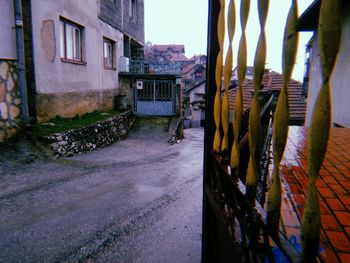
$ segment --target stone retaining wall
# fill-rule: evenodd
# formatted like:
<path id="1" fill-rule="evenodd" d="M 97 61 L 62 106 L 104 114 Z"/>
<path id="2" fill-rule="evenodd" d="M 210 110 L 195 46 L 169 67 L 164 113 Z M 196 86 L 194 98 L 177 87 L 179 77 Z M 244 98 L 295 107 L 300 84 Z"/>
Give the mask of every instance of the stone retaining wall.
<path id="1" fill-rule="evenodd" d="M 16 135 L 20 128 L 22 123 L 21 116 L 21 101 L 18 82 L 17 61 L 13 60 L 6 60 L 0 59 L 0 143 Z"/>
<path id="2" fill-rule="evenodd" d="M 134 118 L 132 111 L 128 111 L 117 116 L 100 121 L 92 125 L 86 126 L 81 128 L 58 133 L 44 138 L 44 139 L 49 145 L 55 156 L 59 157 L 64 156 L 71 156 L 94 150 L 94 149 L 108 145 L 116 141 L 126 138 L 130 127 Z"/>

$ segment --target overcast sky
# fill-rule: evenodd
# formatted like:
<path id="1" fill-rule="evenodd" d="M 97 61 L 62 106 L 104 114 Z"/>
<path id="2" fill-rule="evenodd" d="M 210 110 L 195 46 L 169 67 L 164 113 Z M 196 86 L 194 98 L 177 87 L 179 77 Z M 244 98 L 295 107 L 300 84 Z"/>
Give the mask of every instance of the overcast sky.
<path id="1" fill-rule="evenodd" d="M 150 41 L 154 44 L 184 44 L 187 58 L 196 54 L 206 54 L 207 42 L 206 44 L 207 34 L 208 0 L 145 0 L 145 40 Z M 266 28 L 268 45 L 267 56 L 267 67 L 276 71 L 281 72 L 281 54 L 283 33 L 287 14 L 292 0 L 270 0 L 270 6 Z M 249 17 L 247 31 L 248 53 L 248 64 L 253 65 L 254 56 L 258 37 L 260 32 L 257 9 L 257 0 L 251 0 L 250 16 Z M 300 37 L 298 57 L 293 76 L 295 79 L 302 80 L 304 68 L 304 57 L 305 45 L 311 36 L 311 33 L 301 33 Z M 238 42 L 241 34 L 239 21 L 237 21 L 234 39 L 234 57 L 237 57 Z M 299 15 L 310 5 L 313 0 L 299 0 Z M 240 1 L 236 0 L 236 11 L 239 12 L 239 5 Z M 225 45 L 225 52 L 226 54 L 227 45 Z M 230 0 L 226 0 L 227 6 Z"/>

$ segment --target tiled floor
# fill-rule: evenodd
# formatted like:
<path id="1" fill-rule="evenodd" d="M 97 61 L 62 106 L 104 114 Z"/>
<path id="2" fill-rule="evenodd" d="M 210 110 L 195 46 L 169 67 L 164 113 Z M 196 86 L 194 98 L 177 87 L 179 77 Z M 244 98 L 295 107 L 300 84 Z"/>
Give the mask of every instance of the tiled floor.
<path id="1" fill-rule="evenodd" d="M 326 262 L 350 262 L 350 129 L 342 128 L 332 128 L 326 155 L 321 171 L 316 183 L 318 187 L 322 226 L 321 233 L 321 258 Z M 289 238 L 294 235 L 300 244 L 300 224 L 309 183 L 307 167 L 307 128 L 293 126 L 289 128 L 289 135 L 285 153 L 281 165 L 281 174 L 283 186 L 282 222 L 282 229 Z"/>

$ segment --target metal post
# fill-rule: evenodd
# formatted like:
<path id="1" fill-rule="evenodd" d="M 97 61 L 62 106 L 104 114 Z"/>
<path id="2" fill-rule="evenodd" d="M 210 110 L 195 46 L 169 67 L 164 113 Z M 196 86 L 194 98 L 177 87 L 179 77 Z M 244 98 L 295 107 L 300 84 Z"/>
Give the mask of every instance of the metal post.
<path id="1" fill-rule="evenodd" d="M 26 79 L 25 62 L 24 55 L 23 34 L 23 30 L 22 9 L 21 0 L 14 0 L 14 13 L 15 17 L 16 39 L 17 56 L 18 64 L 18 71 L 20 90 L 21 97 L 22 103 L 21 101 L 22 116 L 24 124 L 27 128 L 29 125 L 29 120 L 28 101 L 27 94 Z"/>
<path id="2" fill-rule="evenodd" d="M 208 20 L 207 53 L 206 89 L 205 122 L 204 151 L 204 161 L 203 192 L 203 206 L 202 249 L 202 263 L 211 262 L 215 261 L 214 240 L 211 234 L 214 226 L 211 225 L 210 206 L 209 202 L 206 196 L 206 191 L 207 183 L 209 186 L 209 180 L 210 174 L 213 169 L 212 164 L 209 157 L 213 144 L 214 135 L 215 131 L 213 127 L 215 127 L 213 114 L 215 91 L 215 75 L 216 59 L 219 52 L 219 46 L 217 38 L 217 26 L 220 7 L 219 1 L 212 0 L 208 0 Z"/>
<path id="3" fill-rule="evenodd" d="M 155 103 L 156 99 L 156 81 L 154 78 L 153 83 L 153 100 Z"/>

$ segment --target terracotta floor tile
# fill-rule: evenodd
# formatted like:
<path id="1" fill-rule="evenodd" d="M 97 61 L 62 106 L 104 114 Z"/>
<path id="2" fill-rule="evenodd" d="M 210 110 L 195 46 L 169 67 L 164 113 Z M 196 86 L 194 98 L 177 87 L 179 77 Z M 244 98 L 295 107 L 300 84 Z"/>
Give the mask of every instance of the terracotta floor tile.
<path id="1" fill-rule="evenodd" d="M 339 173 L 339 171 L 336 167 L 332 165 L 333 166 L 326 167 L 326 168 L 331 174 L 334 173 Z M 333 163 L 334 165 L 334 162 Z"/>
<path id="2" fill-rule="evenodd" d="M 328 185 L 331 184 L 338 184 L 338 183 L 333 176 L 326 176 L 328 177 L 323 177 L 323 179 Z"/>
<path id="3" fill-rule="evenodd" d="M 350 254 L 340 253 L 339 252 L 339 256 L 341 260 L 341 262 L 348 263 L 346 262 L 350 262 Z"/>
<path id="4" fill-rule="evenodd" d="M 336 168 L 340 171 L 342 172 L 343 171 L 348 171 L 348 167 L 346 167 L 346 166 L 342 164 L 338 164 L 337 166 L 336 164 Z M 339 158 L 338 159 L 339 161 Z"/>
<path id="5" fill-rule="evenodd" d="M 333 215 L 321 215 L 321 221 L 323 229 L 327 231 L 329 230 L 332 231 L 341 231 L 341 229 L 339 225 L 335 219 Z"/>
<path id="6" fill-rule="evenodd" d="M 326 214 L 331 214 L 331 212 L 328 207 L 328 205 L 323 201 L 321 201 L 319 202 L 321 214 L 328 215 Z"/>
<path id="7" fill-rule="evenodd" d="M 342 203 L 337 199 L 335 198 L 327 198 L 326 201 L 329 206 L 331 210 L 336 211 L 344 211 L 346 210 Z"/>
<path id="8" fill-rule="evenodd" d="M 335 196 L 331 189 L 330 188 L 320 187 L 318 189 L 321 195 L 326 198 L 331 198 L 335 197 Z"/>
<path id="9" fill-rule="evenodd" d="M 350 129 L 340 129 L 332 128 L 329 139 L 327 152 L 316 183 L 319 194 L 322 227 L 320 232 L 321 244 L 324 249 L 322 256 L 325 262 L 350 262 L 349 256 L 350 254 Z M 303 127 L 289 127 L 289 135 L 287 144 L 285 157 L 282 159 L 281 174 L 284 183 L 289 186 L 291 198 L 295 206 L 288 203 L 282 204 L 284 212 L 282 216 L 285 225 L 293 225 L 296 221 L 290 208 L 295 207 L 302 218 L 305 202 L 305 198 L 309 184 L 308 171 L 307 169 L 308 163 L 306 158 L 307 154 L 307 128 Z M 284 226 L 285 232 L 300 235 L 295 227 Z"/>
<path id="10" fill-rule="evenodd" d="M 350 182 L 342 182 L 342 186 L 346 189 L 350 189 Z"/>
<path id="11" fill-rule="evenodd" d="M 350 243 L 344 233 L 335 231 L 326 231 L 326 235 L 327 235 L 333 247 L 337 250 L 343 252 L 350 253 Z"/>
<path id="12" fill-rule="evenodd" d="M 324 179 L 318 178 L 316 182 L 316 186 L 319 187 L 327 187 L 326 183 L 322 180 Z"/>
<path id="13" fill-rule="evenodd" d="M 350 227 L 345 227 L 345 231 L 346 231 L 348 236 L 350 237 Z"/>
<path id="14" fill-rule="evenodd" d="M 334 193 L 338 195 L 339 194 L 347 194 L 348 192 L 339 184 L 333 185 L 335 184 L 332 184 L 328 186 L 333 190 Z"/>
<path id="15" fill-rule="evenodd" d="M 291 193 L 294 194 L 300 194 L 304 191 L 302 191 L 300 186 L 297 184 L 289 184 L 289 188 Z"/>
<path id="16" fill-rule="evenodd" d="M 344 263 L 340 261 L 337 256 L 336 253 L 327 246 L 324 246 L 324 253 L 323 253 L 320 255 L 323 262 L 332 263 Z M 322 244 L 321 245 L 322 247 Z"/>
<path id="17" fill-rule="evenodd" d="M 350 213 L 348 212 L 335 211 L 334 214 L 335 212 L 335 217 L 337 218 L 341 225 L 346 226 L 350 226 Z"/>
<path id="18" fill-rule="evenodd" d="M 344 205 L 350 205 L 350 195 L 338 195 L 338 197 L 342 202 Z"/>

